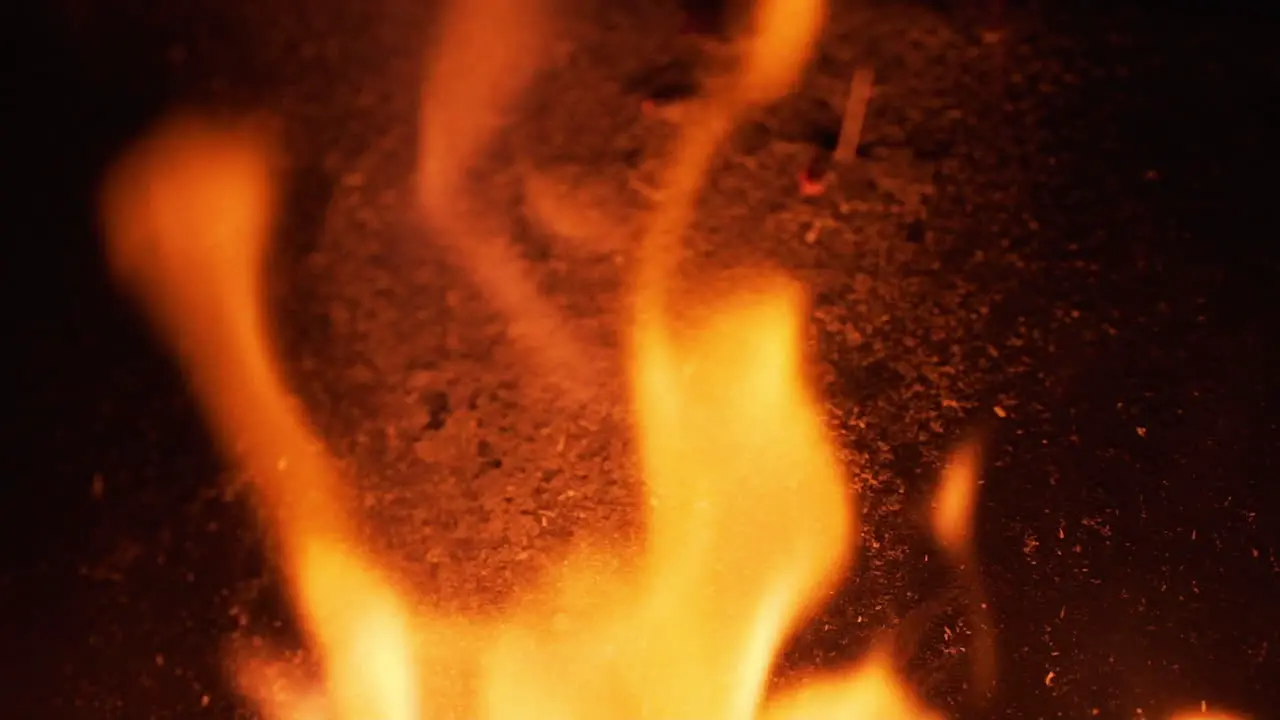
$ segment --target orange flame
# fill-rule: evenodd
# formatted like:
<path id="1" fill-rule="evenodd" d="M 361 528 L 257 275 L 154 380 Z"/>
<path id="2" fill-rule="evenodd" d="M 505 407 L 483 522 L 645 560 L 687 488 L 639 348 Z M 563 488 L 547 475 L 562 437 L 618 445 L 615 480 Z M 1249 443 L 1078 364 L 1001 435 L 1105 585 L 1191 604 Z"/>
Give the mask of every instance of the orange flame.
<path id="1" fill-rule="evenodd" d="M 286 387 L 267 333 L 260 270 L 275 214 L 274 141 L 261 128 L 220 126 L 191 119 L 172 120 L 128 154 L 107 179 L 102 209 L 112 271 L 145 308 L 178 358 L 223 450 L 252 477 L 265 523 L 274 533 L 295 606 L 320 667 L 320 679 L 306 678 L 275 650 L 237 653 L 233 661 L 243 690 L 272 720 L 408 720 L 467 717 L 501 720 L 621 717 L 796 720 L 815 717 L 934 718 L 895 673 L 895 659 L 879 649 L 850 669 L 806 679 L 776 697 L 766 697 L 767 679 L 787 639 L 818 605 L 853 560 L 856 525 L 850 487 L 821 422 L 821 409 L 804 377 L 802 345 L 803 291 L 788 281 L 762 275 L 696 319 L 671 317 L 669 278 L 678 262 L 678 240 L 714 149 L 742 110 L 785 93 L 805 63 L 822 18 L 822 2 L 766 0 L 758 6 L 756 33 L 743 43 L 742 72 L 686 129 L 670 166 L 668 188 L 641 246 L 639 294 L 631 349 L 633 398 L 648 504 L 646 545 L 638 562 L 627 563 L 608 549 L 583 549 L 539 592 L 531 592 L 499 620 L 424 611 L 356 540 L 339 472 Z M 481 15 L 458 8 L 428 96 L 463 105 L 423 127 L 441 145 L 452 120 L 499 106 L 524 80 L 486 91 L 448 72 L 474 51 Z M 947 471 L 934 518 L 934 532 L 957 564 L 972 566 L 972 520 L 978 460 L 976 446 L 964 446 Z M 466 166 L 492 130 L 485 125 L 448 153 L 425 154 L 420 187 L 429 216 L 448 215 Z M 498 67 L 536 43 L 518 33 Z M 527 13 L 535 5 L 496 0 Z"/>
<path id="2" fill-rule="evenodd" d="M 942 471 L 941 483 L 935 498 L 932 515 L 932 530 L 948 559 L 955 567 L 967 589 L 970 618 L 975 625 L 970 653 L 974 678 L 973 686 L 981 701 L 983 694 L 990 691 L 995 681 L 996 658 L 984 588 L 977 563 L 973 537 L 979 476 L 982 456 L 981 445 L 973 438 L 954 449 Z"/>
<path id="3" fill-rule="evenodd" d="M 342 502 L 343 488 L 331 460 L 309 430 L 299 407 L 285 388 L 265 330 L 260 271 L 271 230 L 275 192 L 271 164 L 273 145 L 264 132 L 247 127 L 226 129 L 186 118 L 170 122 L 134 151 L 111 173 L 102 204 L 113 272 L 149 310 L 157 326 L 177 352 L 191 384 L 225 450 L 253 476 L 267 523 L 276 529 L 299 609 L 325 662 L 328 696 L 339 717 L 418 718 L 409 621 L 399 594 L 375 572 L 354 543 Z"/>
<path id="4" fill-rule="evenodd" d="M 355 540 L 337 471 L 284 384 L 266 332 L 259 272 L 273 221 L 272 142 L 262 133 L 180 119 L 165 126 L 118 165 L 105 187 L 103 211 L 113 268 L 119 280 L 140 300 L 177 354 L 222 445 L 253 477 L 265 519 L 276 534 L 295 603 L 323 671 L 318 688 L 301 680 L 270 652 L 237 658 L 242 686 L 269 717 L 402 720 L 431 717 L 539 718 L 631 715 L 641 717 L 789 718 L 823 711 L 879 708 L 885 719 L 923 716 L 881 656 L 839 678 L 817 680 L 766 706 L 765 683 L 783 643 L 838 578 L 851 558 L 854 524 L 847 482 L 821 426 L 821 414 L 801 375 L 802 292 L 790 283 L 768 279 L 723 302 L 692 330 L 676 334 L 665 311 L 665 291 L 645 296 L 656 301 L 636 320 L 632 371 L 641 455 L 649 496 L 649 539 L 640 562 L 625 571 L 606 552 L 584 553 L 540 594 L 532 594 L 499 623 L 418 613 Z M 784 91 L 807 53 L 819 15 L 817 2 L 795 15 L 779 14 L 780 3 L 763 3 L 760 17 L 769 21 L 746 47 L 743 79 L 702 124 L 689 127 L 685 149 L 673 162 L 674 204 L 657 209 L 641 264 L 652 271 L 675 261 L 673 233 L 679 231 L 710 154 L 738 110 Z M 424 165 L 424 201 L 451 197 L 463 160 L 446 168 Z"/>
<path id="5" fill-rule="evenodd" d="M 585 552 L 541 595 L 535 595 L 498 623 L 417 612 L 358 545 L 343 510 L 342 488 L 334 466 L 285 388 L 265 332 L 258 273 L 270 221 L 271 188 L 268 143 L 259 135 L 178 120 L 131 154 L 112 176 L 103 202 L 114 270 L 143 302 L 178 355 L 223 446 L 252 474 L 266 519 L 276 531 L 297 607 L 324 671 L 320 689 L 300 684 L 273 656 L 239 658 L 244 688 L 271 718 L 386 719 L 468 716 L 491 718 L 599 717 L 626 714 L 642 717 L 785 718 L 807 716 L 816 708 L 883 708 L 885 718 L 923 717 L 880 657 L 840 678 L 824 679 L 763 705 L 767 677 L 784 641 L 839 577 L 851 556 L 854 525 L 846 479 L 825 437 L 817 405 L 803 381 L 800 345 L 801 292 L 788 282 L 772 281 L 728 299 L 694 330 L 641 337 L 634 365 L 635 400 L 650 502 L 648 546 L 640 562 L 628 572 Z"/>

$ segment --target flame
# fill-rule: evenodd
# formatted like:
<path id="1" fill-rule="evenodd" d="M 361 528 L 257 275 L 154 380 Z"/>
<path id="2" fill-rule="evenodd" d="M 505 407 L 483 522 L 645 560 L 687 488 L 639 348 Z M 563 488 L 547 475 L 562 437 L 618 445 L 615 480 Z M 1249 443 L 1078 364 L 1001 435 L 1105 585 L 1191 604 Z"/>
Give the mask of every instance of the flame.
<path id="1" fill-rule="evenodd" d="M 102 203 L 112 271 L 150 312 L 154 322 L 175 350 L 222 447 L 253 476 L 267 524 L 275 528 L 298 607 L 326 665 L 327 686 L 336 717 L 373 717 L 402 720 L 419 717 L 410 640 L 410 619 L 400 596 L 359 551 L 343 509 L 344 492 L 332 460 L 310 432 L 300 409 L 284 385 L 265 328 L 261 282 L 262 255 L 271 233 L 275 194 L 272 170 L 273 142 L 261 127 L 226 128 L 183 117 L 165 124 L 112 171 Z"/>
<path id="2" fill-rule="evenodd" d="M 336 467 L 285 386 L 265 328 L 260 269 L 272 217 L 271 143 L 262 133 L 186 119 L 169 122 L 132 152 L 110 177 L 102 204 L 113 271 L 151 313 L 159 331 L 171 342 L 221 444 L 252 476 L 265 520 L 274 531 L 297 609 L 322 668 L 315 685 L 272 652 L 236 657 L 242 686 L 269 718 L 361 719 L 654 717 L 787 718 L 866 708 L 885 718 L 927 717 L 892 672 L 889 658 L 876 657 L 838 677 L 820 678 L 766 704 L 765 689 L 774 660 L 789 636 L 839 579 L 851 559 L 856 528 L 846 477 L 825 435 L 819 407 L 804 381 L 801 341 L 804 293 L 790 282 L 766 278 L 720 303 L 686 329 L 639 336 L 633 367 L 634 400 L 649 501 L 648 545 L 637 563 L 618 562 L 605 551 L 586 551 L 499 622 L 420 612 L 356 540 Z"/>
<path id="3" fill-rule="evenodd" d="M 796 720 L 815 717 L 936 718 L 896 673 L 897 658 L 880 646 L 850 668 L 807 678 L 773 697 L 765 691 L 781 649 L 852 565 L 858 527 L 850 485 L 823 426 L 821 408 L 805 377 L 803 351 L 804 289 L 782 278 L 762 273 L 695 315 L 675 315 L 670 300 L 682 232 L 712 154 L 741 111 L 787 92 L 810 54 L 824 12 L 821 1 L 764 0 L 757 7 L 756 31 L 742 43 L 741 73 L 706 100 L 704 112 L 685 127 L 670 164 L 664 193 L 639 247 L 639 280 L 630 354 L 632 401 L 647 497 L 647 539 L 639 558 L 625 558 L 617 548 L 580 548 L 560 572 L 530 592 L 499 618 L 444 615 L 424 608 L 359 542 L 340 473 L 288 389 L 267 331 L 261 272 L 276 213 L 275 140 L 262 124 L 225 125 L 187 117 L 168 121 L 126 155 L 108 176 L 100 201 L 110 266 L 119 283 L 138 300 L 178 359 L 223 451 L 248 474 L 318 669 L 309 674 L 279 648 L 238 648 L 231 661 L 242 690 L 270 720 L 411 720 L 464 717 L 497 720 L 564 720 L 614 717 Z M 452 207 L 467 167 L 494 131 L 491 113 L 506 103 L 528 77 L 506 76 L 500 86 L 469 82 L 465 60 L 482 44 L 486 2 L 456 5 L 424 97 L 459 105 L 424 123 L 424 135 L 438 150 L 424 154 L 419 181 L 425 212 L 455 230 L 463 225 Z M 935 533 L 956 564 L 972 567 L 972 520 L 979 453 L 965 445 L 947 469 L 934 518 Z M 510 22 L 503 51 L 475 71 L 494 77 L 536 45 L 542 26 L 534 3 L 490 0 L 521 17 L 526 35 Z"/>
<path id="4" fill-rule="evenodd" d="M 970 653 L 973 675 L 973 689 L 979 701 L 991 690 L 996 678 L 996 657 L 984 587 L 977 562 L 973 536 L 973 529 L 982 456 L 981 444 L 973 437 L 953 450 L 942 470 L 941 482 L 936 495 L 931 516 L 933 533 L 948 560 L 954 565 L 966 590 L 970 617 L 974 625 Z"/>
<path id="5" fill-rule="evenodd" d="M 266 526 L 273 530 L 296 609 L 320 665 L 318 680 L 306 677 L 274 650 L 241 651 L 233 659 L 243 691 L 271 718 L 377 719 L 654 717 L 785 718 L 837 711 L 874 711 L 883 718 L 925 717 L 884 656 L 876 656 L 839 677 L 821 678 L 767 704 L 764 691 L 775 659 L 792 632 L 818 605 L 852 560 L 856 526 L 846 478 L 822 427 L 820 409 L 804 381 L 801 345 L 804 292 L 785 280 L 765 276 L 681 326 L 666 312 L 666 278 L 644 274 L 632 348 L 632 384 L 641 459 L 648 490 L 648 542 L 638 562 L 622 562 L 608 549 L 585 549 L 557 576 L 498 621 L 421 612 L 357 541 L 339 473 L 288 391 L 268 336 L 260 271 L 275 217 L 274 141 L 260 126 L 227 127 L 188 118 L 167 122 L 125 157 L 106 181 L 102 207 L 111 266 L 121 284 L 137 298 L 176 353 L 224 451 L 251 475 Z M 805 58 L 820 16 L 820 3 L 802 3 L 806 12 L 779 15 L 779 3 L 761 4 L 762 28 L 744 48 L 744 74 L 700 124 L 691 126 L 672 163 L 673 200 L 656 210 L 640 263 L 650 270 L 674 267 L 678 234 L 711 154 L 737 111 L 784 91 Z M 437 217 L 455 194 L 468 159 L 441 153 L 422 166 L 424 206 Z M 471 52 L 478 18 L 460 9 L 442 54 Z M 514 85 L 472 98 L 442 79 L 436 93 L 489 110 L 514 92 Z M 482 145 L 489 130 L 482 127 L 455 149 L 464 157 Z M 438 138 L 440 120 L 423 131 Z"/>
<path id="6" fill-rule="evenodd" d="M 977 492 L 977 478 L 981 461 L 981 448 L 976 442 L 970 441 L 955 451 L 943 469 L 940 487 L 936 497 L 932 517 L 933 533 L 945 550 L 955 558 L 960 559 L 972 554 L 972 521 Z"/>

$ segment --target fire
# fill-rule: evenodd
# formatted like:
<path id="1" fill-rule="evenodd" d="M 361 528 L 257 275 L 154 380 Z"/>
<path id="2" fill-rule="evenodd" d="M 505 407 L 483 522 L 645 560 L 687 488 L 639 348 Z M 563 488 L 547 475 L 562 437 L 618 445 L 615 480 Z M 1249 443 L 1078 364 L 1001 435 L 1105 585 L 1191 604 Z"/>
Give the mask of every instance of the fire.
<path id="1" fill-rule="evenodd" d="M 319 667 L 318 677 L 302 672 L 278 649 L 238 650 L 231 659 L 241 689 L 270 720 L 568 719 L 605 717 L 763 719 L 865 717 L 883 720 L 939 717 L 920 702 L 896 672 L 897 658 L 878 648 L 853 667 L 804 679 L 778 696 L 765 692 L 775 662 L 792 633 L 819 607 L 853 561 L 857 530 L 855 503 L 804 371 L 803 345 L 804 289 L 763 272 L 694 316 L 676 316 L 669 301 L 682 231 L 711 154 L 739 112 L 785 93 L 806 61 L 822 15 L 820 2 L 761 2 L 757 32 L 744 45 L 742 71 L 686 130 L 670 166 L 666 193 L 640 249 L 638 290 L 630 351 L 632 399 L 648 501 L 646 543 L 639 558 L 625 558 L 614 548 L 580 548 L 565 567 L 498 618 L 447 616 L 422 607 L 357 540 L 337 466 L 286 387 L 267 329 L 260 270 L 275 216 L 274 140 L 262 126 L 225 126 L 186 117 L 167 122 L 117 164 L 104 187 L 102 210 L 112 272 L 145 309 L 178 358 L 222 448 L 254 481 L 257 505 L 272 536 L 303 628 Z M 972 521 L 978 457 L 974 446 L 964 446 L 946 473 L 934 530 L 957 564 L 972 566 Z M 426 212 L 444 212 L 466 161 L 445 155 L 423 170 Z M 474 154 L 484 138 L 469 138 L 460 154 Z M 470 48 L 477 37 L 472 26 L 458 47 Z"/>
<path id="2" fill-rule="evenodd" d="M 847 480 L 822 427 L 821 412 L 802 375 L 802 290 L 784 280 L 766 279 L 727 299 L 677 333 L 664 323 L 637 335 L 633 368 L 634 402 L 649 500 L 648 545 L 638 562 L 621 561 L 605 549 L 585 550 L 540 592 L 534 592 L 499 622 L 423 613 L 359 545 L 352 532 L 337 471 L 286 388 L 266 332 L 259 267 L 271 226 L 271 143 L 251 128 L 228 129 L 188 119 L 166 125 L 116 169 L 103 200 L 113 271 L 144 304 L 175 350 L 222 446 L 254 477 L 265 519 L 275 531 L 297 608 L 322 668 L 322 682 L 312 688 L 273 653 L 237 657 L 241 684 L 268 717 L 337 719 L 644 717 L 794 718 L 858 711 L 889 719 L 927 717 L 880 654 L 840 676 L 815 679 L 778 698 L 765 699 L 766 683 L 782 644 L 840 578 L 851 558 L 856 529 Z"/>

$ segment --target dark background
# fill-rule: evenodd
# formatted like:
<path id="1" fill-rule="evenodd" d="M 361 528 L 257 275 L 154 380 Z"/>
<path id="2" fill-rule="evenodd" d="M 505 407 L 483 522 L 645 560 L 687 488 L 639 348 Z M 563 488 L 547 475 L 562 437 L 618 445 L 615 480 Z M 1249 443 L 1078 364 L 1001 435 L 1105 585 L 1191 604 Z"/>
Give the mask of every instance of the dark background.
<path id="1" fill-rule="evenodd" d="M 1008 21 L 1055 27 L 1055 43 L 1044 51 L 1065 61 L 1132 67 L 1126 81 L 1100 80 L 1025 139 L 993 126 L 989 147 L 1020 146 L 1001 161 L 1026 164 L 1029 178 L 1050 154 L 1064 164 L 1027 199 L 1042 227 L 1031 251 L 1064 269 L 1057 281 L 1030 286 L 1012 304 L 1031 322 L 1062 296 L 1097 311 L 1099 343 L 1042 352 L 1044 387 L 1027 389 L 1051 407 L 1041 421 L 1001 426 L 994 439 L 981 550 L 1006 662 L 994 717 L 1080 716 L 1071 709 L 1099 708 L 1102 717 L 1156 716 L 1168 703 L 1221 702 L 1260 714 L 1280 703 L 1273 679 L 1280 676 L 1280 525 L 1275 485 L 1280 468 L 1276 315 L 1280 291 L 1272 159 L 1280 83 L 1273 19 L 1241 4 L 1145 8 L 1133 3 L 1012 4 Z M 218 643 L 235 625 L 227 590 L 257 562 L 242 539 L 248 525 L 237 505 L 217 503 L 212 481 L 219 468 L 179 378 L 100 271 L 91 196 L 104 162 L 187 89 L 165 60 L 172 37 L 190 33 L 185 17 L 200 17 L 203 42 L 224 42 L 223 70 L 239 62 L 232 11 L 190 4 L 159 9 L 137 1 L 97 14 L 63 1 L 11 32 L 14 78 L 6 108 L 10 186 L 5 271 L 9 295 L 6 349 L 20 360 L 8 376 L 3 558 L 0 570 L 5 683 L 0 705 L 10 717 L 228 717 L 232 700 L 219 682 Z M 1058 560 L 1029 567 L 1018 558 L 1027 536 L 1054 537 L 1060 507 L 1101 518 L 1106 527 Z M 224 102 L 249 104 L 274 79 L 250 75 Z M 127 583 L 102 579 L 105 549 L 126 556 Z M 1092 479 L 1033 494 L 1018 489 L 1060 474 Z M 1043 679 L 1051 671 L 1071 689 L 1067 698 Z M 963 22 L 988 10 L 955 5 Z M 104 496 L 90 496 L 94 475 L 103 478 Z M 1081 284 L 1080 264 L 1095 268 Z"/>

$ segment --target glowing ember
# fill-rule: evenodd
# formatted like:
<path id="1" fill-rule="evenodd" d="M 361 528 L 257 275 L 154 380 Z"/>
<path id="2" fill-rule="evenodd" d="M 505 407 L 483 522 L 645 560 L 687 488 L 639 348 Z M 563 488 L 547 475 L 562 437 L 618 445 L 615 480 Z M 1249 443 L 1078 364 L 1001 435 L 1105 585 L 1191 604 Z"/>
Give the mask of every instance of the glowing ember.
<path id="1" fill-rule="evenodd" d="M 273 141 L 258 129 L 179 120 L 164 125 L 116 168 L 103 193 L 103 211 L 113 271 L 145 307 L 177 355 L 223 449 L 254 479 L 258 505 L 275 538 L 300 620 L 321 667 L 320 678 L 304 678 L 275 650 L 236 653 L 233 662 L 242 688 L 268 718 L 346 720 L 644 718 L 766 718 L 865 717 L 885 720 L 932 717 L 895 673 L 895 658 L 877 650 L 851 669 L 805 680 L 777 697 L 765 697 L 768 677 L 785 642 L 839 580 L 853 560 L 855 504 L 804 375 L 802 352 L 803 290 L 784 280 L 763 275 L 694 318 L 671 318 L 668 297 L 681 232 L 712 153 L 741 110 L 784 94 L 805 63 L 822 14 L 820 2 L 761 2 L 757 33 L 745 44 L 742 75 L 709 101 L 703 118 L 691 121 L 671 163 L 667 188 L 640 252 L 640 276 L 631 350 L 633 402 L 648 500 L 647 543 L 639 560 L 619 558 L 607 548 L 582 549 L 546 586 L 532 590 L 500 621 L 432 614 L 394 584 L 355 539 L 336 467 L 284 385 L 266 330 L 259 270 L 274 220 Z M 948 468 L 935 517 L 935 532 L 957 564 L 973 567 L 971 529 L 978 458 L 975 446 L 965 445 Z M 425 169 L 424 203 L 449 197 L 458 169 Z"/>

